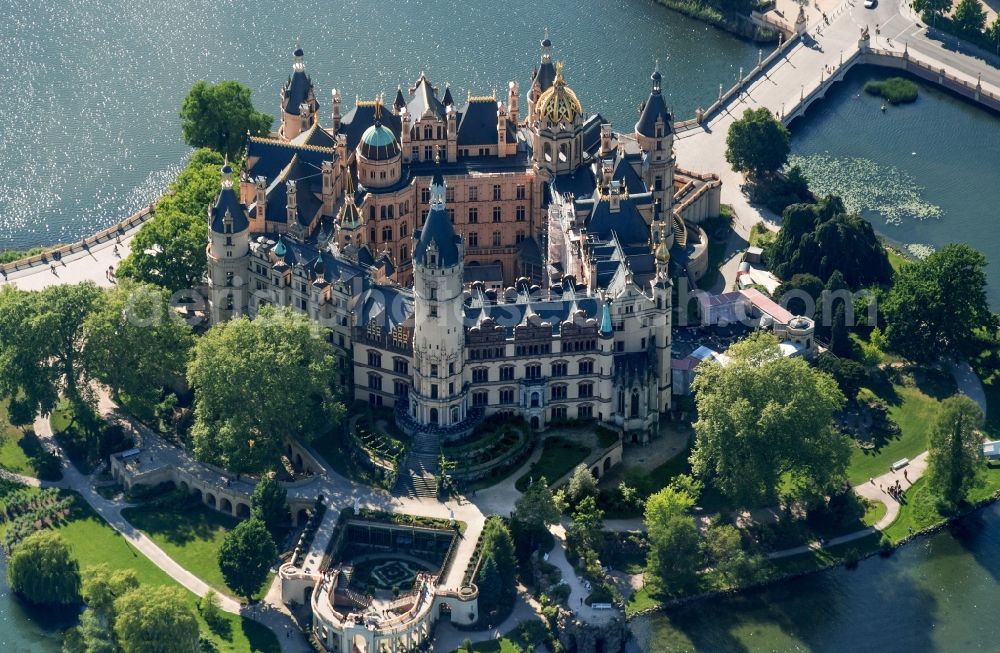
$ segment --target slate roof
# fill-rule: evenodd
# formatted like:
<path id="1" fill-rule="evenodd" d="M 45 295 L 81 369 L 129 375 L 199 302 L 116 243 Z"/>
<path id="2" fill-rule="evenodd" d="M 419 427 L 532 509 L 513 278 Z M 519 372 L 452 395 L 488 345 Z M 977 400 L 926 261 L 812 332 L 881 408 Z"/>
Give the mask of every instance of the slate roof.
<path id="1" fill-rule="evenodd" d="M 358 103 L 342 119 L 338 132 L 346 135 L 348 149 L 352 150 L 356 148 L 364 132 L 376 122 L 375 113 L 375 102 L 367 101 Z M 400 132 L 400 118 L 389 111 L 380 111 L 380 120 L 383 125 L 389 128 L 398 140 Z"/>
<path id="2" fill-rule="evenodd" d="M 494 144 L 497 142 L 497 106 L 496 101 L 490 98 L 472 98 L 463 108 L 458 117 L 457 142 L 458 146 Z"/>
<path id="3" fill-rule="evenodd" d="M 655 125 L 658 120 L 662 119 L 664 123 L 664 136 L 671 131 L 672 119 L 660 89 L 660 72 L 653 71 L 653 87 L 649 97 L 644 104 L 638 121 L 635 126 L 635 132 L 648 137 L 655 137 Z"/>
<path id="4" fill-rule="evenodd" d="M 541 64 L 534 76 L 532 82 L 537 81 L 540 86 L 540 90 L 543 92 L 551 87 L 555 79 L 556 73 L 554 64 L 550 61 Z"/>
<path id="5" fill-rule="evenodd" d="M 432 204 L 423 228 L 414 232 L 414 237 L 417 242 L 414 247 L 413 260 L 419 264 L 426 264 L 426 252 L 431 243 L 435 244 L 438 252 L 439 262 L 442 267 L 449 267 L 455 265 L 459 262 L 459 256 L 458 245 L 460 238 L 455 232 L 450 218 L 443 204 Z"/>
<path id="6" fill-rule="evenodd" d="M 543 321 L 552 323 L 553 334 L 558 334 L 561 323 L 570 318 L 575 310 L 582 310 L 588 318 L 598 319 L 598 314 L 601 309 L 601 300 L 595 297 L 567 298 L 566 299 L 548 298 L 512 303 L 501 303 L 485 305 L 480 301 L 474 301 L 464 307 L 467 323 L 475 323 L 482 319 L 490 318 L 506 329 L 507 337 L 512 337 L 514 328 L 523 322 L 528 312 L 538 315 Z"/>
<path id="7" fill-rule="evenodd" d="M 431 83 L 423 73 L 411 90 L 413 96 L 407 104 L 407 110 L 414 121 L 418 120 L 428 111 L 443 121 L 445 117 L 445 109 L 444 105 L 437 97 L 434 89 Z"/>
<path id="8" fill-rule="evenodd" d="M 246 166 L 246 173 L 252 178 L 264 176 L 268 183 L 272 183 L 282 171 L 287 167 L 294 157 L 298 157 L 300 161 L 307 162 L 318 172 L 322 165 L 322 161 L 333 161 L 336 151 L 330 147 L 326 147 L 310 144 L 295 144 L 265 137 L 250 137 L 247 143 L 247 161 L 253 161 Z M 318 141 L 322 140 L 321 132 L 325 134 L 322 129 L 317 129 L 313 137 Z"/>
<path id="9" fill-rule="evenodd" d="M 211 209 L 211 229 L 217 233 L 225 233 L 225 227 L 224 222 L 227 211 L 232 218 L 232 232 L 234 233 L 246 230 L 249 225 L 245 206 L 241 203 L 234 189 L 230 187 L 223 187 Z"/>
<path id="10" fill-rule="evenodd" d="M 285 84 L 282 91 L 285 102 L 285 112 L 292 115 L 299 115 L 299 105 L 308 101 L 312 87 L 311 79 L 301 70 L 296 70 L 288 79 Z"/>

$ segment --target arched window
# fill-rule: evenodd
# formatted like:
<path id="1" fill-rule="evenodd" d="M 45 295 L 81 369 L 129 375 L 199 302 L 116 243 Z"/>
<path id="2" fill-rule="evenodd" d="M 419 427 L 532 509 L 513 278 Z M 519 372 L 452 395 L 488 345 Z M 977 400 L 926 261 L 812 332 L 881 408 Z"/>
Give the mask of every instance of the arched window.
<path id="1" fill-rule="evenodd" d="M 635 418 L 639 417 L 639 394 L 637 389 L 633 389 L 631 398 L 630 417 Z"/>
<path id="2" fill-rule="evenodd" d="M 438 408 L 430 408 L 430 424 L 437 425 L 439 420 L 438 415 Z"/>

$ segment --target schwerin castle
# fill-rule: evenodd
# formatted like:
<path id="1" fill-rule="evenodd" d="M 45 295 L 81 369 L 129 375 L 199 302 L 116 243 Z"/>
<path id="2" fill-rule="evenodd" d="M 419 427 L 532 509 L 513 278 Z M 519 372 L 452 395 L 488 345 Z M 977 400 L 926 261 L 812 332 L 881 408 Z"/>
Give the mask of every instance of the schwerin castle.
<path id="1" fill-rule="evenodd" d="M 512 414 L 540 430 L 564 420 L 597 420 L 625 434 L 626 441 L 646 442 L 671 404 L 672 274 L 698 275 L 706 257 L 706 238 L 697 223 L 720 214 L 718 177 L 680 170 L 673 154 L 673 120 L 662 93 L 661 74 L 654 69 L 649 90 L 637 91 L 638 119 L 630 130 L 617 133 L 601 114 L 588 116 L 545 38 L 523 102 L 518 82 L 510 81 L 505 95 L 469 95 L 461 102 L 422 73 L 412 86 L 398 89 L 390 103 L 381 96 L 343 111 L 341 91 L 332 90 L 328 127 L 321 125 L 321 109 L 300 48 L 296 46 L 291 75 L 280 90 L 280 124 L 276 133 L 248 139 L 245 163 L 237 179 L 224 167 L 221 195 L 209 210 L 208 295 L 213 323 L 241 314 L 255 315 L 263 305 L 288 306 L 329 327 L 340 360 L 341 382 L 361 401 L 394 409 L 398 425 L 410 434 L 425 433 L 446 441 L 467 436 L 486 415 Z"/>

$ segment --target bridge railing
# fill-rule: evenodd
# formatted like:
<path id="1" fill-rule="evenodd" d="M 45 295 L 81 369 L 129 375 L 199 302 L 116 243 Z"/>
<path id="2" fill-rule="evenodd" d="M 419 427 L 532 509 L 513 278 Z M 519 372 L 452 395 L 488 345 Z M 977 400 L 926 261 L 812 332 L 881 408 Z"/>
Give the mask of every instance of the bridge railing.
<path id="1" fill-rule="evenodd" d="M 91 246 L 109 241 L 113 238 L 121 237 L 142 224 L 154 215 L 155 207 L 151 204 L 118 223 L 71 244 L 55 247 L 38 254 L 0 265 L 0 276 L 5 277 L 11 273 L 41 265 L 48 265 L 61 261 L 63 257 L 76 253 L 89 250 Z"/>
<path id="2" fill-rule="evenodd" d="M 944 85 L 952 88 L 964 90 L 1000 102 L 1000 92 L 995 93 L 982 87 L 981 82 L 973 83 L 969 80 L 961 78 L 948 72 L 946 68 L 921 60 L 920 56 L 909 52 L 901 52 L 877 48 L 867 48 L 866 53 L 879 57 L 905 61 L 907 70 L 923 71 L 935 77 Z"/>

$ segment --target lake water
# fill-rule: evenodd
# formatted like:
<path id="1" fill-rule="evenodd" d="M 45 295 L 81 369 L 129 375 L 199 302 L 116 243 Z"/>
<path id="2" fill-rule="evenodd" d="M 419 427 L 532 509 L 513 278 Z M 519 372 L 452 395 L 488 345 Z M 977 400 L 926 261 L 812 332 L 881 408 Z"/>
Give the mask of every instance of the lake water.
<path id="1" fill-rule="evenodd" d="M 7 653 L 58 653 L 61 649 L 61 629 L 67 627 L 64 616 L 54 621 L 43 611 L 28 609 L 11 595 L 5 581 L 0 583 L 0 651 Z M 6 579 L 6 561 L 0 555 L 0 577 Z"/>
<path id="2" fill-rule="evenodd" d="M 986 269 L 990 283 L 989 294 L 994 310 L 1000 310 L 1000 232 L 995 228 L 996 208 L 1000 203 L 1000 117 L 921 81 L 917 102 L 880 111 L 881 99 L 864 93 L 862 88 L 868 79 L 884 79 L 892 74 L 881 69 L 860 68 L 850 71 L 844 82 L 834 87 L 823 102 L 815 103 L 805 118 L 792 124 L 792 150 L 803 157 L 814 189 L 835 191 L 854 203 L 885 237 L 906 245 L 916 245 L 915 251 L 926 251 L 926 246 L 937 249 L 951 242 L 966 242 L 984 253 L 992 264 Z"/>
<path id="3" fill-rule="evenodd" d="M 649 75 L 657 58 L 662 62 L 665 89 L 677 115 L 685 119 L 717 97 L 719 84 L 732 85 L 740 69 L 755 66 L 759 48 L 644 0 L 604 0 L 590 3 L 513 0 L 504 3 L 446 0 L 381 0 L 274 3 L 257 0 L 180 0 L 138 3 L 124 0 L 53 0 L 33 3 L 0 2 L 0 141 L 0 249 L 70 241 L 116 222 L 158 196 L 189 150 L 181 141 L 177 111 L 194 80 L 236 79 L 250 86 L 257 108 L 277 115 L 279 88 L 291 70 L 291 50 L 300 36 L 326 125 L 329 121 L 331 87 L 341 88 L 346 112 L 356 95 L 369 98 L 382 91 L 390 102 L 398 84 L 410 85 L 422 69 L 442 88 L 449 80 L 459 103 L 470 89 L 479 94 L 506 89 L 508 80 L 517 79 L 525 93 L 544 27 L 550 27 L 557 59 L 566 62 L 566 75 L 588 112 L 600 112 L 619 126 L 630 128 L 649 89 Z"/>
<path id="4" fill-rule="evenodd" d="M 960 653 L 997 650 L 1000 639 L 1000 621 L 994 615 L 1000 596 L 1000 508 L 995 504 L 951 529 L 906 546 L 888 559 L 876 557 L 862 561 L 856 570 L 837 569 L 797 579 L 732 599 L 696 603 L 676 611 L 638 619 L 632 623 L 639 649 L 647 653 L 676 653 L 694 651 L 757 653 L 870 651 L 880 653 Z"/>

